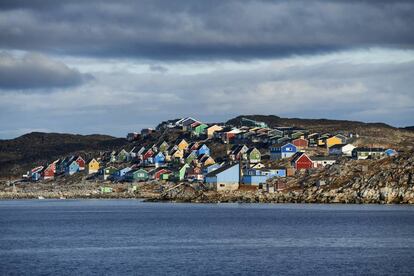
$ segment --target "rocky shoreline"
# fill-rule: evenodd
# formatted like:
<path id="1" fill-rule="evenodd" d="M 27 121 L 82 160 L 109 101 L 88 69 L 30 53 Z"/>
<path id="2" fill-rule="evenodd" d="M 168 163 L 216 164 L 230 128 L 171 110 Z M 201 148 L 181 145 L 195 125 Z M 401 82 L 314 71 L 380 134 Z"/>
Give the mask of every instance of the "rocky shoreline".
<path id="1" fill-rule="evenodd" d="M 229 191 L 219 192 L 205 189 L 202 185 L 195 183 L 180 183 L 157 181 L 133 183 L 114 183 L 80 176 L 75 178 L 63 178 L 52 181 L 33 183 L 16 183 L 12 186 L 10 181 L 0 181 L 0 199 L 35 199 L 39 198 L 52 199 L 141 199 L 152 202 L 166 201 L 175 202 L 214 203 L 236 202 L 243 203 L 328 203 L 359 204 L 414 204 L 414 156 L 410 153 L 398 157 L 379 160 L 351 161 L 339 163 L 324 170 L 301 172 L 292 177 L 270 180 L 269 185 L 281 184 L 286 189 L 274 193 L 249 187 L 235 191 Z M 111 193 L 101 192 L 101 187 L 111 187 Z"/>

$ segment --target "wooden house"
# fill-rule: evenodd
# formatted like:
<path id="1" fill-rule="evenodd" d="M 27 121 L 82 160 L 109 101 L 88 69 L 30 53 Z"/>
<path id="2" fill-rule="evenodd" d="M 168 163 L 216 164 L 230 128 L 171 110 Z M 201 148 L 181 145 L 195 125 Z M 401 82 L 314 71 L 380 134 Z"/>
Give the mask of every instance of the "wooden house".
<path id="1" fill-rule="evenodd" d="M 165 141 L 160 141 L 162 142 L 159 142 L 156 146 L 159 152 L 165 153 L 168 149 L 169 148 L 169 144 Z"/>
<path id="2" fill-rule="evenodd" d="M 54 163 L 49 164 L 44 170 L 43 173 L 43 179 L 47 180 L 52 179 L 54 179 L 56 168 L 56 164 Z"/>
<path id="3" fill-rule="evenodd" d="M 376 148 L 360 147 L 356 147 L 352 152 L 352 157 L 355 159 L 361 160 L 366 159 L 379 159 L 385 156 L 385 150 L 382 148 Z"/>
<path id="4" fill-rule="evenodd" d="M 75 160 L 71 161 L 66 167 L 65 170 L 65 174 L 70 175 L 72 175 L 80 171 L 80 168 L 78 162 Z"/>
<path id="5" fill-rule="evenodd" d="M 134 169 L 130 171 L 128 171 L 125 175 L 125 180 L 132 181 L 147 181 L 149 178 L 148 172 L 144 169 L 140 168 L 142 169 Z"/>
<path id="6" fill-rule="evenodd" d="M 119 169 L 115 171 L 112 175 L 113 180 L 117 181 L 121 181 L 124 180 L 126 173 L 127 173 L 132 170 L 130 167 L 124 167 L 126 168 Z"/>
<path id="7" fill-rule="evenodd" d="M 336 136 L 332 136 L 332 137 L 327 138 L 325 143 L 326 143 L 327 148 L 328 148 L 334 145 L 338 144 L 342 144 L 342 140 Z"/>
<path id="8" fill-rule="evenodd" d="M 204 177 L 204 175 L 202 173 L 202 169 L 198 167 L 191 167 L 193 168 L 189 168 L 186 173 L 187 175 L 187 179 L 191 180 L 202 181 L 203 181 Z"/>
<path id="9" fill-rule="evenodd" d="M 326 167 L 326 166 L 335 164 L 337 160 L 336 157 L 330 156 L 312 156 L 311 159 L 313 163 L 313 167 L 316 168 L 321 168 Z"/>
<path id="10" fill-rule="evenodd" d="M 158 180 L 160 180 L 162 174 L 169 173 L 171 173 L 171 171 L 167 169 L 163 168 L 159 169 L 158 169 L 154 172 L 152 174 L 153 179 Z"/>
<path id="11" fill-rule="evenodd" d="M 293 156 L 297 151 L 297 147 L 294 144 L 290 143 L 285 143 L 287 144 L 283 144 L 275 145 L 270 147 L 270 158 L 272 161 L 276 160 L 280 160 L 285 158 L 289 158 Z"/>
<path id="12" fill-rule="evenodd" d="M 311 169 L 313 166 L 313 162 L 308 156 L 308 155 L 302 152 L 297 152 L 292 158 L 291 165 L 297 170 L 307 169 Z"/>
<path id="13" fill-rule="evenodd" d="M 197 159 L 197 155 L 194 151 L 189 153 L 184 157 L 185 163 L 190 164 L 192 161 L 193 163 L 193 160 Z"/>
<path id="14" fill-rule="evenodd" d="M 251 164 L 254 163 L 259 163 L 261 160 L 261 154 L 259 150 L 257 148 L 253 147 L 253 148 L 248 149 L 246 153 L 247 157 L 247 159 Z"/>
<path id="15" fill-rule="evenodd" d="M 116 160 L 121 163 L 126 162 L 129 160 L 129 153 L 124 149 L 122 149 L 117 155 Z"/>
<path id="16" fill-rule="evenodd" d="M 351 144 L 338 144 L 331 146 L 329 149 L 329 155 L 346 156 L 350 157 L 352 156 L 352 152 L 355 147 Z"/>
<path id="17" fill-rule="evenodd" d="M 114 166 L 111 166 L 103 168 L 101 170 L 101 176 L 103 180 L 106 180 L 117 171 L 117 168 L 113 167 Z"/>
<path id="18" fill-rule="evenodd" d="M 177 172 L 177 178 L 180 182 L 181 181 L 185 179 L 186 171 L 190 166 L 188 165 L 190 164 L 184 164 Z"/>
<path id="19" fill-rule="evenodd" d="M 239 188 L 240 178 L 241 173 L 240 172 L 240 167 L 239 163 L 234 163 L 236 164 L 231 164 L 225 165 L 209 173 L 205 177 L 205 182 L 209 187 L 218 191 L 232 190 L 236 190 Z"/>
<path id="20" fill-rule="evenodd" d="M 84 159 L 80 156 L 76 156 L 74 160 L 75 160 L 79 167 L 79 171 L 81 171 L 85 170 L 86 166 L 86 163 Z"/>
<path id="21" fill-rule="evenodd" d="M 44 166 L 40 166 L 33 168 L 30 172 L 30 177 L 31 181 L 37 181 L 41 179 L 42 173 L 44 169 Z"/>
<path id="22" fill-rule="evenodd" d="M 161 151 L 159 152 L 154 156 L 153 161 L 154 159 L 154 164 L 156 164 L 156 166 L 163 165 L 164 165 L 166 160 L 165 161 L 165 156 Z"/>
<path id="23" fill-rule="evenodd" d="M 211 139 L 212 138 L 214 137 L 214 133 L 217 131 L 219 131 L 223 129 L 224 128 L 218 125 L 214 124 L 215 125 L 212 125 L 206 128 L 205 130 L 207 137 Z"/>
<path id="24" fill-rule="evenodd" d="M 187 141 L 184 139 L 182 139 L 177 145 L 179 149 L 183 151 L 187 149 L 189 145 Z"/>
<path id="25" fill-rule="evenodd" d="M 245 160 L 247 159 L 246 152 L 250 149 L 245 145 L 237 145 L 233 146 L 230 153 L 229 154 L 230 159 L 234 161 L 239 160 Z"/>
<path id="26" fill-rule="evenodd" d="M 198 164 L 201 166 L 209 166 L 216 163 L 215 162 L 215 161 L 211 156 L 203 154 L 204 155 L 199 155 L 197 159 Z"/>
<path id="27" fill-rule="evenodd" d="M 308 142 L 309 144 L 308 140 L 307 140 L 303 138 L 297 138 L 292 141 L 292 144 L 296 146 L 298 150 L 299 149 L 306 149 L 308 146 Z"/>
<path id="28" fill-rule="evenodd" d="M 90 159 L 87 163 L 87 173 L 90 174 L 97 173 L 99 171 L 100 167 L 100 163 L 94 158 Z"/>
<path id="29" fill-rule="evenodd" d="M 205 144 L 201 145 L 197 150 L 197 155 L 210 155 L 210 151 L 209 147 Z"/>
<path id="30" fill-rule="evenodd" d="M 203 134 L 208 127 L 208 125 L 201 123 L 199 124 L 192 129 L 192 131 L 193 135 L 197 136 L 197 137 Z"/>
<path id="31" fill-rule="evenodd" d="M 392 149 L 388 149 L 386 150 L 385 151 L 385 155 L 389 156 L 393 156 L 398 155 L 398 152 L 396 150 Z"/>

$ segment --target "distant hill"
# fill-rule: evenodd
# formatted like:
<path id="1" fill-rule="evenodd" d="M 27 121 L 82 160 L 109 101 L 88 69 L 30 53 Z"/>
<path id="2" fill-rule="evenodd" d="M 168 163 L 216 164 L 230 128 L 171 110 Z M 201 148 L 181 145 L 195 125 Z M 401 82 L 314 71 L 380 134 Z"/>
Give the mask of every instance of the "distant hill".
<path id="1" fill-rule="evenodd" d="M 414 126 L 409 126 L 401 128 L 402 130 L 413 131 L 414 131 Z"/>
<path id="2" fill-rule="evenodd" d="M 367 123 L 356 121 L 339 120 L 321 119 L 313 119 L 291 118 L 284 118 L 273 115 L 241 115 L 227 121 L 227 124 L 229 124 L 237 126 L 241 124 L 241 118 L 246 118 L 258 121 L 265 122 L 268 126 L 272 127 L 283 126 L 290 126 L 299 127 L 312 130 L 318 132 L 341 131 L 355 131 L 361 128 L 365 129 L 368 128 L 379 128 L 393 130 L 397 129 L 393 127 L 384 123 Z"/>
<path id="3" fill-rule="evenodd" d="M 69 134 L 49 133 L 34 132 L 20 136 L 18 138 L 7 140 L 0 140 L 0 176 L 11 175 L 16 175 L 30 168 L 35 164 L 40 164 L 68 155 L 78 153 L 90 153 L 115 149 L 127 144 L 126 139 L 120 138 L 116 138 L 111 136 L 94 134 L 95 135 L 79 135 Z"/>

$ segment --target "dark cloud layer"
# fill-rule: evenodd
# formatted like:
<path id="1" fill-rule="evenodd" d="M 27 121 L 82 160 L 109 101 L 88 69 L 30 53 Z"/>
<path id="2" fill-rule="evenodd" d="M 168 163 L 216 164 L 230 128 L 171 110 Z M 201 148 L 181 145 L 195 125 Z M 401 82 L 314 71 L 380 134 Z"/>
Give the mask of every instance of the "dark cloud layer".
<path id="1" fill-rule="evenodd" d="M 214 0 L 210 1 L 164 1 L 158 0 L 136 1 L 30 1 L 2 0 L 0 4 L 0 47 L 6 49 L 33 50 L 74 55 L 108 56 L 115 57 L 132 57 L 152 59 L 242 59 L 276 57 L 297 54 L 309 54 L 344 49 L 377 46 L 399 48 L 414 48 L 414 35 L 412 31 L 414 24 L 414 1 L 343 1 L 329 0 L 310 1 L 306 0 L 292 1 L 231 1 Z"/>
<path id="2" fill-rule="evenodd" d="M 63 63 L 49 59 L 45 56 L 37 54 L 27 54 L 20 59 L 6 53 L 0 53 L 0 89 L 33 89 L 42 88 L 44 89 L 58 87 L 67 87 L 79 85 L 92 76 L 79 73 L 78 71 L 70 68 Z"/>

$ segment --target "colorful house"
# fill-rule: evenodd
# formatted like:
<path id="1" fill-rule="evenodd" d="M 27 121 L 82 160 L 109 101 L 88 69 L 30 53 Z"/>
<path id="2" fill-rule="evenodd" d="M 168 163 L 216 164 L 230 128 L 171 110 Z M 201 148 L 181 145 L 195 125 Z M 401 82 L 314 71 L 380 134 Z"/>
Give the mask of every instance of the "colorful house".
<path id="1" fill-rule="evenodd" d="M 99 171 L 100 167 L 100 165 L 98 161 L 94 158 L 93 158 L 87 162 L 87 173 L 90 174 L 97 173 Z"/>
<path id="2" fill-rule="evenodd" d="M 167 142 L 165 141 L 163 141 L 159 143 L 158 142 L 157 147 L 159 151 L 164 153 L 165 152 L 168 150 L 169 146 Z"/>
<path id="3" fill-rule="evenodd" d="M 224 128 L 218 125 L 214 124 L 215 125 L 212 125 L 205 129 L 205 131 L 207 135 L 208 138 L 212 138 L 214 137 L 214 133 L 217 131 L 220 131 Z"/>
<path id="4" fill-rule="evenodd" d="M 182 139 L 178 144 L 178 148 L 183 151 L 187 149 L 189 144 L 187 142 L 185 139 Z"/>
<path id="5" fill-rule="evenodd" d="M 123 149 L 118 153 L 116 158 L 117 162 L 121 162 L 119 163 L 125 162 L 129 160 L 129 153 L 124 149 Z"/>
<path id="6" fill-rule="evenodd" d="M 161 169 L 159 169 L 153 172 L 152 175 L 155 180 L 159 180 L 160 179 L 162 174 L 169 173 L 171 173 L 171 171 L 167 169 L 163 168 Z"/>
<path id="7" fill-rule="evenodd" d="M 143 153 L 143 158 L 141 159 L 147 163 L 153 163 L 153 161 L 154 151 L 150 148 Z"/>
<path id="8" fill-rule="evenodd" d="M 373 148 L 361 147 L 357 147 L 359 148 L 355 148 L 352 152 L 352 156 L 353 158 L 358 160 L 369 159 L 379 159 L 385 156 L 385 150 L 382 148 Z"/>
<path id="9" fill-rule="evenodd" d="M 326 166 L 335 164 L 337 160 L 336 157 L 328 156 L 312 156 L 311 159 L 313 163 L 313 167 L 316 168 L 322 168 Z"/>
<path id="10" fill-rule="evenodd" d="M 110 167 L 103 168 L 101 172 L 102 178 L 104 180 L 106 180 L 117 171 L 117 168 L 116 168 L 112 166 L 108 166 Z"/>
<path id="11" fill-rule="evenodd" d="M 135 169 L 137 170 L 132 170 L 126 173 L 125 175 L 125 179 L 131 181 L 147 181 L 149 178 L 148 172 L 146 170 L 142 169 Z"/>
<path id="12" fill-rule="evenodd" d="M 125 174 L 132 170 L 130 167 L 126 167 L 126 168 L 119 169 L 115 171 L 112 175 L 113 179 L 117 181 L 120 181 L 124 179 Z"/>
<path id="13" fill-rule="evenodd" d="M 236 164 L 231 164 L 225 165 L 209 173 L 205 177 L 205 183 L 209 185 L 211 189 L 212 188 L 218 191 L 232 190 L 236 190 L 239 188 L 240 178 L 240 167 L 239 163 L 234 163 Z"/>
<path id="14" fill-rule="evenodd" d="M 180 149 L 177 149 L 173 151 L 172 150 L 171 155 L 170 153 L 172 159 L 180 159 L 184 157 L 184 151 Z"/>
<path id="15" fill-rule="evenodd" d="M 289 158 L 293 156 L 297 151 L 297 147 L 291 143 L 287 143 L 282 145 L 272 146 L 270 148 L 270 158 L 272 161 L 276 160 L 280 160 L 285 158 Z"/>
<path id="16" fill-rule="evenodd" d="M 205 175 L 221 167 L 221 165 L 217 163 L 210 165 L 203 168 L 203 174 Z"/>
<path id="17" fill-rule="evenodd" d="M 154 157 L 153 159 L 154 163 L 154 164 L 158 165 L 162 165 L 165 164 L 165 156 L 162 152 L 158 152 Z"/>
<path id="18" fill-rule="evenodd" d="M 53 164 L 48 165 L 44 171 L 43 172 L 43 179 L 47 180 L 50 179 L 54 179 L 56 169 L 55 164 L 56 163 L 51 163 Z"/>
<path id="19" fill-rule="evenodd" d="M 336 155 L 341 156 L 341 155 L 350 157 L 352 156 L 352 152 L 355 147 L 351 144 L 338 144 L 331 146 L 329 149 L 329 155 Z"/>
<path id="20" fill-rule="evenodd" d="M 199 124 L 193 128 L 193 133 L 195 136 L 199 136 L 204 133 L 205 129 L 208 128 L 208 125 L 202 123 L 200 124 Z"/>
<path id="21" fill-rule="evenodd" d="M 185 163 L 190 164 L 193 160 L 197 159 L 197 154 L 193 151 L 194 152 L 190 152 L 186 157 L 185 155 Z"/>
<path id="22" fill-rule="evenodd" d="M 203 145 L 199 147 L 197 151 L 197 155 L 210 155 L 210 151 L 209 147 L 205 144 L 203 144 Z"/>
<path id="23" fill-rule="evenodd" d="M 261 160 L 261 154 L 259 150 L 257 148 L 253 147 L 254 148 L 250 148 L 246 153 L 247 157 L 247 159 L 249 162 L 250 163 L 259 163 Z"/>
<path id="24" fill-rule="evenodd" d="M 308 140 L 301 138 L 297 138 L 292 141 L 292 144 L 296 146 L 298 150 L 299 149 L 306 149 L 308 146 L 308 142 L 309 144 Z"/>
<path id="25" fill-rule="evenodd" d="M 398 152 L 396 150 L 392 149 L 387 149 L 386 151 L 385 149 L 385 154 L 388 156 L 393 156 L 398 155 Z"/>
<path id="26" fill-rule="evenodd" d="M 301 152 L 297 152 L 293 157 L 292 161 L 291 162 L 292 166 L 297 170 L 307 169 L 311 169 L 313 166 L 313 162 L 305 153 Z"/>
<path id="27" fill-rule="evenodd" d="M 65 173 L 68 175 L 72 175 L 80 171 L 80 168 L 78 162 L 77 163 L 74 159 L 65 169 Z"/>
<path id="28" fill-rule="evenodd" d="M 334 145 L 338 144 L 342 144 L 342 139 L 340 139 L 340 138 L 336 136 L 333 136 L 326 139 L 326 144 L 327 148 L 328 148 Z"/>
<path id="29" fill-rule="evenodd" d="M 85 166 L 86 162 L 85 161 L 81 156 L 77 156 L 76 158 L 75 156 L 75 160 L 79 167 L 79 171 L 81 171 L 85 170 Z"/>
<path id="30" fill-rule="evenodd" d="M 199 155 L 198 158 L 198 163 L 202 166 L 209 166 L 216 163 L 215 162 L 215 161 L 211 156 L 207 155 Z"/>
<path id="31" fill-rule="evenodd" d="M 180 180 L 181 181 L 185 179 L 186 171 L 188 167 L 189 169 L 189 164 L 185 164 L 179 169 L 177 177 L 179 181 Z"/>

